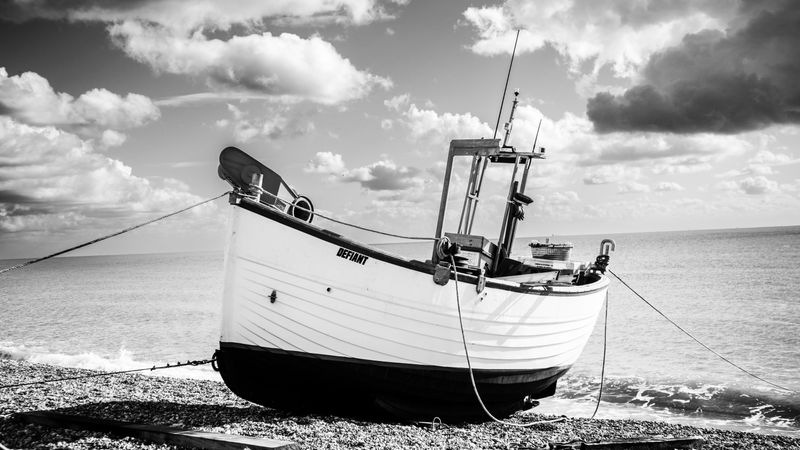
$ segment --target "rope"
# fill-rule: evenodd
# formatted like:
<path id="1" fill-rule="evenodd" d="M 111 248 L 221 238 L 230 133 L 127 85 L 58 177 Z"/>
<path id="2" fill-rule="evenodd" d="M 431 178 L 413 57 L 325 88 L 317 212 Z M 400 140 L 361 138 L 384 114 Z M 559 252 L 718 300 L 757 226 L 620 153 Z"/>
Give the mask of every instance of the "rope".
<path id="1" fill-rule="evenodd" d="M 679 330 L 689 337 L 704 348 L 718 357 L 722 360 L 746 374 L 767 384 L 782 390 L 792 393 L 797 393 L 797 391 L 790 389 L 767 380 L 749 371 L 725 357 L 702 342 L 667 316 L 661 311 L 643 297 L 615 273 L 608 268 L 608 272 L 612 274 L 619 281 L 640 299 Z"/>
<path id="2" fill-rule="evenodd" d="M 464 349 L 473 391 L 481 407 L 487 416 L 496 422 L 507 426 L 528 427 L 543 424 L 564 421 L 563 417 L 555 419 L 530 422 L 526 423 L 517 423 L 505 421 L 497 418 L 491 413 L 485 405 L 478 391 L 470 358 L 464 330 L 458 286 L 458 274 L 453 255 L 449 254 L 455 277 L 455 289 L 460 329 Z"/>
<path id="3" fill-rule="evenodd" d="M 311 211 L 314 214 L 327 220 L 343 225 L 358 229 L 360 230 L 374 233 L 390 237 L 409 240 L 414 240 L 437 241 L 438 239 L 430 237 L 411 236 L 407 236 L 390 233 L 368 228 L 349 223 L 339 220 Z M 295 206 L 296 209 L 300 209 L 307 210 L 301 207 Z"/>
<path id="4" fill-rule="evenodd" d="M 217 196 L 197 203 L 182 209 L 153 219 L 148 221 L 96 239 L 43 257 L 32 260 L 13 266 L 0 270 L 0 274 L 8 272 L 39 262 L 82 248 L 110 238 L 136 229 L 144 226 L 167 218 L 178 214 L 218 199 L 230 193 L 228 191 Z"/>
<path id="5" fill-rule="evenodd" d="M 437 241 L 438 238 L 414 236 L 407 236 L 390 233 L 364 227 L 336 219 L 316 212 L 312 209 L 307 208 L 294 204 L 293 203 L 292 208 L 310 213 L 314 216 L 318 216 L 329 221 L 364 231 L 401 239 L 414 240 Z M 286 203 L 286 201 L 280 198 L 274 193 L 264 190 L 257 186 L 252 186 L 255 188 L 260 190 L 262 194 L 266 194 L 274 199 L 284 203 Z M 250 196 L 245 195 L 246 197 L 250 198 Z"/>
<path id="6" fill-rule="evenodd" d="M 99 377 L 146 371 L 150 371 L 187 366 L 197 366 L 211 363 L 216 360 L 212 358 L 213 359 L 197 360 L 191 360 L 184 363 L 179 362 L 173 365 L 167 364 L 163 366 L 154 366 L 147 368 L 134 369 L 110 372 L 102 372 L 79 376 L 68 377 L 48 380 L 43 380 L 5 385 L 0 385 L 0 390 L 5 389 L 26 386 L 50 383 L 62 381 Z"/>
<path id="7" fill-rule="evenodd" d="M 603 340 L 603 352 L 601 368 L 601 377 L 599 390 L 595 407 L 590 419 L 594 419 L 599 409 L 601 399 L 603 391 L 604 385 L 604 378 L 606 361 L 607 339 L 608 317 L 608 306 L 609 308 L 608 299 L 608 291 L 606 292 L 605 311 L 604 323 Z"/>

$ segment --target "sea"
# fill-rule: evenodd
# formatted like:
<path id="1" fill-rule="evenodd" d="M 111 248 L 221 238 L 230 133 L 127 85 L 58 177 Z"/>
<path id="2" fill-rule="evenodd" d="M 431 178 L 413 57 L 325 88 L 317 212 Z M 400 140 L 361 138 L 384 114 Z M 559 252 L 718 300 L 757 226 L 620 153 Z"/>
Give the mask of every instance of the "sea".
<path id="1" fill-rule="evenodd" d="M 543 399 L 533 412 L 587 418 L 594 411 L 601 382 L 603 387 L 597 418 L 655 419 L 690 425 L 800 437 L 800 226 L 787 227 L 570 236 L 535 236 L 516 239 L 514 253 L 525 254 L 532 239 L 574 243 L 572 259 L 592 261 L 599 252 L 602 238 L 615 239 L 609 267 L 614 273 L 609 289 L 607 320 L 602 312 L 589 342 L 577 363 L 559 383 L 555 397 Z M 59 257 L 0 275 L 0 358 L 108 371 L 133 369 L 210 358 L 219 343 L 224 256 L 221 252 Z M 146 372 L 155 375 L 220 380 L 219 375 L 207 365 Z M 425 259 L 430 253 L 430 244 L 392 243 L 377 246 L 412 258 Z M 12 266 L 22 260 L 0 260 L 0 268 Z M 636 296 L 620 279 L 654 307 Z"/>

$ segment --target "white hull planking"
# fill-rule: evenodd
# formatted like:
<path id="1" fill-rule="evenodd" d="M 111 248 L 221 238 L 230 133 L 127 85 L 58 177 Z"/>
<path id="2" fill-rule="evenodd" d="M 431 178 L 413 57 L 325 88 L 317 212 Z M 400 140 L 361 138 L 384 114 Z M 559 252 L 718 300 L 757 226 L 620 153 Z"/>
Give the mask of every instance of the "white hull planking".
<path id="1" fill-rule="evenodd" d="M 282 350 L 382 362 L 456 368 L 466 367 L 456 302 L 456 283 L 452 280 L 445 286 L 436 285 L 429 274 L 370 258 L 362 264 L 337 256 L 339 246 L 234 205 L 231 233 L 226 261 L 226 277 L 221 341 Z M 606 295 L 608 279 L 604 278 L 588 286 L 551 287 L 551 293 L 586 293 L 568 296 L 531 294 L 488 287 L 479 295 L 474 284 L 458 283 L 465 332 L 472 364 L 475 369 L 529 370 L 571 366 L 579 356 L 592 331 Z M 277 297 L 273 304 L 269 298 L 274 289 Z"/>

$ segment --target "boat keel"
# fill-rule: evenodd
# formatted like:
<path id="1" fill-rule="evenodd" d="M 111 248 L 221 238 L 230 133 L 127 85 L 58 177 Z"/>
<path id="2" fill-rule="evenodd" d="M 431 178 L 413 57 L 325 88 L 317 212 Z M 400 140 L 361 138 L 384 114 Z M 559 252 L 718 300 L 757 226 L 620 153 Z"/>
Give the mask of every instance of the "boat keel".
<path id="1" fill-rule="evenodd" d="M 430 420 L 437 417 L 445 421 L 456 422 L 489 420 L 476 399 L 467 369 L 378 362 L 286 351 L 240 344 L 221 342 L 217 357 L 217 364 L 226 385 L 238 396 L 263 406 L 301 412 L 331 413 L 375 419 L 390 417 L 412 420 Z M 497 417 L 506 417 L 518 410 L 525 409 L 531 400 L 554 395 L 557 379 L 567 372 L 569 366 L 543 369 L 525 370 L 475 370 L 474 374 L 477 388 L 486 407 Z"/>

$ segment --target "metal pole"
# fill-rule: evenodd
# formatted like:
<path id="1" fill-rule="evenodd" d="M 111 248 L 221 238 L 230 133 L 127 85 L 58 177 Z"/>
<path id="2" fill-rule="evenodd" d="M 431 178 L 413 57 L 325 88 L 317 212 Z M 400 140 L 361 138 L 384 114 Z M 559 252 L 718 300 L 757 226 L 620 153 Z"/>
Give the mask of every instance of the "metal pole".
<path id="1" fill-rule="evenodd" d="M 439 215 L 437 222 L 437 226 L 435 234 L 435 238 L 441 238 L 446 207 L 450 181 L 452 170 L 454 154 L 454 147 L 452 142 L 451 142 L 448 154 L 448 158 L 443 184 L 442 194 L 440 202 Z M 439 241 L 435 241 L 432 252 L 432 260 L 435 264 L 438 262 L 436 249 Z"/>

